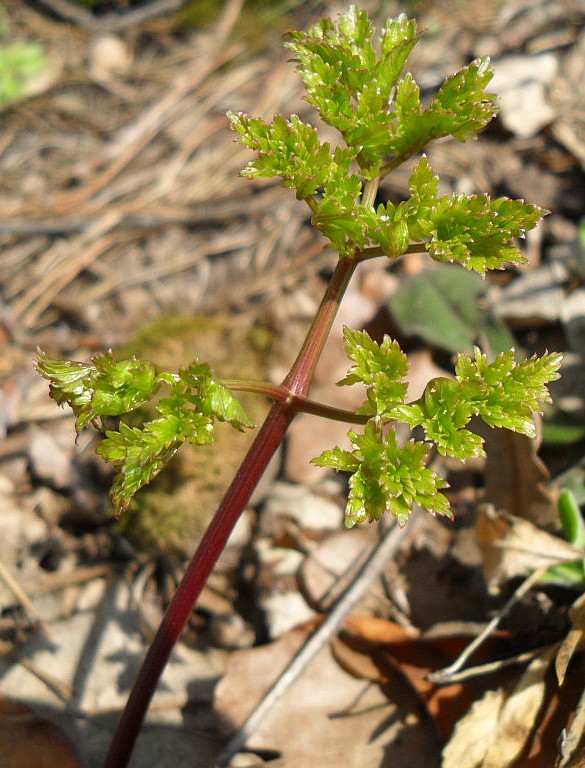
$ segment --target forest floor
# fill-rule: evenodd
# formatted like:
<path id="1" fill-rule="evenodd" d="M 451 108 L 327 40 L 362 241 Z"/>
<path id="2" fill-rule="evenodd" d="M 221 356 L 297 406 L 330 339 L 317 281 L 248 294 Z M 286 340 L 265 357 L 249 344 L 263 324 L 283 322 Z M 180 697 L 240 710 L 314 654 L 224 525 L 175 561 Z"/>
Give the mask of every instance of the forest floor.
<path id="1" fill-rule="evenodd" d="M 453 355 L 476 344 L 514 346 L 523 353 L 562 351 L 565 362 L 537 440 L 490 434 L 487 460 L 437 465 L 449 482 L 454 523 L 414 515 L 381 568 L 372 555 L 393 533 L 386 525 L 343 529 L 345 480 L 309 464 L 311 458 L 345 439 L 345 428 L 304 415 L 294 421 L 286 444 L 232 536 L 157 691 L 132 764 L 136 768 L 230 765 L 486 768 L 584 766 L 585 752 L 577 746 L 585 720 L 582 579 L 576 569 L 564 586 L 525 579 L 537 569 L 572 557 L 559 526 L 558 497 L 566 489 L 585 505 L 585 4 L 584 0 L 443 1 L 406 4 L 424 32 L 409 65 L 426 98 L 451 74 L 477 56 L 490 55 L 502 112 L 475 142 L 440 141 L 427 152 L 446 194 L 482 192 L 524 199 L 551 212 L 521 245 L 528 263 L 480 281 L 448 266 L 433 269 L 420 254 L 388 266 L 368 261 L 354 279 L 315 377 L 314 398 L 355 410 L 362 394 L 335 388 L 348 367 L 340 341 L 344 324 L 396 337 L 410 357 L 410 393 L 416 398 L 431 377 L 452 372 Z M 99 767 L 142 657 L 180 575 L 246 447 L 246 438 L 183 453 L 162 480 L 143 493 L 125 520 L 115 521 L 109 511 L 110 471 L 94 453 L 95 437 L 83 432 L 74 443 L 74 417 L 56 406 L 34 367 L 37 347 L 54 357 L 82 360 L 109 349 L 175 368 L 196 357 L 207 359 L 222 374 L 281 380 L 303 337 L 336 259 L 310 225 L 310 211 L 276 181 L 251 182 L 238 176 L 250 157 L 228 131 L 226 109 L 270 118 L 276 113 L 312 118 L 281 33 L 347 9 L 344 3 L 315 2 L 224 4 L 220 15 L 199 24 L 197 3 L 163 2 L 119 5 L 100 14 L 62 0 L 3 1 L 0 45 L 0 766 Z M 315 655 L 239 744 L 238 729 L 302 647 Z M 407 193 L 408 166 L 386 178 L 380 195 L 396 201 Z M 351 584 L 362 587 L 339 631 L 330 617 Z M 493 619 L 500 619 L 475 654 L 439 677 Z M 379 22 L 404 10 L 398 2 L 362 3 Z M 19 45 L 21 80 L 12 84 L 2 68 Z"/>

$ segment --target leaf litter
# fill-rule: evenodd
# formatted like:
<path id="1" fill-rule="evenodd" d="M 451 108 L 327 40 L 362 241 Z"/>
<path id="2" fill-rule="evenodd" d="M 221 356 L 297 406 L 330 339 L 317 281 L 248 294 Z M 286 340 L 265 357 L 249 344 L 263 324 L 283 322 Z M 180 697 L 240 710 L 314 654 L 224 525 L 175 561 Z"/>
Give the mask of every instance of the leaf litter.
<path id="1" fill-rule="evenodd" d="M 113 530 L 107 516 L 107 474 L 87 444 L 70 453 L 62 435 L 73 428 L 70 418 L 51 407 L 29 368 L 36 344 L 82 359 L 132 338 L 143 321 L 177 310 L 196 313 L 227 309 L 255 327 L 274 326 L 291 351 L 321 290 L 318 274 L 331 260 L 310 236 L 298 209 L 275 185 L 265 184 L 254 194 L 236 177 L 244 154 L 230 141 L 222 114 L 228 108 L 267 114 L 306 111 L 280 41 L 268 40 L 263 55 L 246 55 L 241 39 L 176 28 L 172 16 L 142 23 L 139 37 L 131 30 L 107 30 L 99 37 L 18 3 L 4 3 L 14 39 L 40 39 L 51 62 L 50 76 L 31 97 L 3 113 L 2 200 L 1 416 L 0 473 L 4 500 L 2 562 L 26 597 L 4 588 L 1 624 L 3 689 L 41 717 L 62 724 L 86 767 L 97 766 L 144 641 L 184 563 L 177 551 L 138 551 L 127 536 Z M 558 534 L 557 497 L 568 483 L 584 500 L 581 440 L 547 443 L 547 429 L 585 425 L 582 389 L 568 378 L 557 383 L 555 403 L 543 426 L 544 445 L 506 434 L 488 452 L 488 460 L 462 469 L 445 460 L 440 468 L 450 483 L 457 522 L 449 528 L 431 519 L 415 529 L 360 600 L 359 609 L 272 714 L 248 745 L 284 764 L 405 765 L 439 765 L 442 738 L 456 730 L 441 759 L 491 766 L 577 765 L 585 706 L 579 689 L 583 666 L 579 590 L 536 583 L 518 601 L 466 670 L 491 664 L 489 674 L 439 687 L 425 678 L 453 661 L 508 600 L 526 574 L 542 565 L 542 555 L 572 558 L 575 548 Z M 573 372 L 583 366 L 581 238 L 583 156 L 582 73 L 585 7 L 554 2 L 485 3 L 479 9 L 435 4 L 420 9 L 422 25 L 438 32 L 420 43 L 413 66 L 429 93 L 449 73 L 479 54 L 528 62 L 539 93 L 534 102 L 534 83 L 503 83 L 515 92 L 501 121 L 470 147 L 440 142 L 428 157 L 453 194 L 477 190 L 522 197 L 553 212 L 525 245 L 530 264 L 519 273 L 501 275 L 465 290 L 465 302 L 451 301 L 466 345 L 480 342 L 486 353 L 497 352 L 493 326 L 516 337 L 518 350 L 570 349 Z M 146 731 L 139 764 L 162 766 L 167 759 L 211 766 L 227 739 L 209 713 L 216 681 L 215 714 L 235 725 L 243 718 L 223 704 L 229 698 L 236 709 L 276 671 L 332 613 L 331 595 L 338 597 L 357 572 L 380 533 L 372 527 L 349 538 L 331 522 L 344 506 L 344 483 L 307 466 L 318 435 L 306 446 L 293 433 L 279 481 L 308 483 L 324 504 L 323 524 L 308 527 L 296 512 L 301 490 L 279 496 L 279 511 L 263 517 L 261 505 L 250 512 L 253 523 L 227 553 L 192 623 Z M 401 336 L 411 358 L 411 393 L 423 388 L 427 369 L 450 375 L 453 344 L 436 335 L 435 316 L 414 331 L 389 313 L 408 275 L 419 280 L 425 261 L 411 259 L 392 273 L 371 271 L 354 289 L 347 312 L 376 335 Z M 267 621 L 259 596 L 278 606 L 280 595 L 294 596 L 299 613 L 283 600 L 280 613 L 289 611 L 288 627 Z M 411 171 L 401 169 L 385 181 L 384 191 L 399 201 Z M 423 645 L 435 655 L 418 666 L 392 656 L 391 643 L 424 662 Z M 451 695 L 469 714 L 438 715 Z M 528 136 L 520 107 L 540 104 Z M 232 673 L 240 654 L 249 654 L 246 676 Z M 325 387 L 336 360 L 333 355 L 320 373 Z M 540 77 L 533 61 L 557 62 Z M 240 630 L 221 631 L 231 611 Z M 136 588 L 116 586 L 116 570 Z M 262 647 L 232 651 L 238 640 Z M 10 737 L 21 748 L 27 741 L 15 729 Z M 257 84 L 269 76 L 259 105 Z M 549 679 L 554 660 L 560 685 Z M 532 660 L 504 665 L 526 653 Z M 360 637 L 359 654 L 347 643 Z M 478 699 L 480 678 L 488 690 Z"/>

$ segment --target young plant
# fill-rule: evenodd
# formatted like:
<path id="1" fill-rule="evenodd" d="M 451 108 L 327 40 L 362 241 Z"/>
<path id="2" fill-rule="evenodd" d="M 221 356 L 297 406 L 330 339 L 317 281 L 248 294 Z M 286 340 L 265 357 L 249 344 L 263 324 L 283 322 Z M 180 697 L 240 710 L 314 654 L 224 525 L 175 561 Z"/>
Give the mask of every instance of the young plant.
<path id="1" fill-rule="evenodd" d="M 7 36 L 3 21 L 3 9 L 0 5 L 0 58 L 0 109 L 5 106 L 26 96 L 27 88 L 31 81 L 47 67 L 47 61 L 41 46 L 36 42 L 7 44 L 1 39 Z"/>
<path id="2" fill-rule="evenodd" d="M 116 513 L 123 514 L 135 492 L 153 479 L 184 441 L 202 445 L 212 441 L 214 421 L 227 421 L 240 430 L 252 427 L 234 393 L 240 391 L 255 392 L 275 401 L 192 560 L 143 663 L 104 764 L 106 768 L 125 767 L 157 681 L 208 576 L 243 508 L 296 413 L 306 412 L 363 426 L 350 431 L 351 451 L 333 447 L 314 459 L 316 464 L 350 473 L 346 525 L 377 519 L 387 511 L 404 526 L 415 503 L 434 515 L 451 516 L 444 481 L 427 466 L 430 449 L 461 459 L 484 454 L 482 439 L 468 428 L 471 417 L 478 416 L 492 427 L 505 427 L 532 437 L 535 431 L 532 415 L 549 399 L 546 384 L 556 378 L 561 355 L 547 354 L 517 363 L 511 350 L 491 360 L 477 348 L 473 356 L 458 355 L 454 379 L 434 378 L 416 402 L 406 402 L 408 360 L 396 341 L 386 337 L 379 344 L 362 330 L 345 329 L 344 345 L 352 366 L 340 385 L 365 384 L 366 400 L 356 413 L 336 409 L 308 398 L 313 372 L 349 281 L 359 264 L 374 257 L 393 260 L 407 253 L 424 252 L 437 261 L 455 262 L 478 273 L 525 261 L 513 241 L 535 226 L 545 212 L 522 201 L 478 195 L 440 196 L 438 179 L 421 151 L 430 140 L 451 135 L 461 141 L 472 138 L 497 114 L 493 96 L 485 91 L 492 76 L 487 57 L 476 60 L 446 80 L 427 106 L 422 106 L 418 84 L 403 68 L 418 38 L 415 22 L 403 16 L 388 21 L 377 37 L 367 14 L 353 7 L 336 21 L 324 18 L 306 32 L 293 32 L 287 45 L 296 58 L 309 100 L 325 123 L 339 130 L 339 147 L 320 140 L 317 129 L 296 116 L 277 116 L 270 122 L 239 113 L 227 113 L 238 140 L 257 154 L 241 173 L 250 178 L 278 176 L 312 211 L 312 223 L 340 255 L 320 306 L 292 368 L 279 386 L 261 381 L 221 380 L 206 363 L 197 360 L 179 372 L 162 371 L 140 359 L 117 362 L 110 353 L 96 356 L 89 362 L 57 361 L 39 353 L 38 371 L 50 381 L 50 393 L 59 404 L 69 403 L 75 414 L 77 431 L 91 425 L 106 433 L 97 451 L 118 468 L 111 495 Z M 409 183 L 410 196 L 404 202 L 374 204 L 381 179 L 416 155 Z M 139 427 L 126 425 L 125 417 L 156 397 L 156 417 Z M 420 428 L 422 438 L 400 445 L 392 427 L 396 421 Z M 119 418 L 119 428 L 107 428 L 112 416 Z"/>

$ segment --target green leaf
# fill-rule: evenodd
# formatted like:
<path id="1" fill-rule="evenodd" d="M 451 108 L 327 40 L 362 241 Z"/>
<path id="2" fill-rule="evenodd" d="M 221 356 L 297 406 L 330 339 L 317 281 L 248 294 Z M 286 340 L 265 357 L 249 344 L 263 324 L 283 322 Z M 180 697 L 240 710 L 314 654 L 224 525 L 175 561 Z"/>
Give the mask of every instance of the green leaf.
<path id="1" fill-rule="evenodd" d="M 131 427 L 122 421 L 118 430 L 109 429 L 96 451 L 105 459 L 115 464 L 118 470 L 111 491 L 112 500 L 117 515 L 126 510 L 134 494 L 157 475 L 184 442 L 200 445 L 212 442 L 214 419 L 231 423 L 238 430 L 253 426 L 238 400 L 213 374 L 209 366 L 196 360 L 176 373 L 166 371 L 156 372 L 152 365 L 136 358 L 115 362 L 110 353 L 95 356 L 90 363 L 54 360 L 39 351 L 37 367 L 42 376 L 50 380 L 50 395 L 60 404 L 68 403 L 76 415 L 76 427 L 78 431 L 89 423 L 100 426 L 105 416 L 119 416 L 141 407 L 151 400 L 163 384 L 169 389 L 168 394 L 158 400 L 155 406 L 158 416 L 144 423 L 143 428 Z"/>
<path id="2" fill-rule="evenodd" d="M 89 422 L 98 423 L 104 417 L 124 414 L 142 406 L 153 397 L 158 388 L 158 383 L 154 367 L 148 363 L 134 358 L 119 362 L 114 361 L 111 353 L 94 355 L 90 363 L 54 360 L 39 350 L 36 366 L 41 375 L 50 381 L 50 396 L 60 404 L 69 403 L 76 416 L 76 431 L 81 431 Z"/>
<path id="3" fill-rule="evenodd" d="M 97 451 L 105 460 L 116 464 L 118 471 L 110 492 L 115 511 L 118 516 L 125 511 L 135 493 L 142 487 L 154 479 L 186 440 L 194 444 L 203 444 L 213 442 L 213 423 L 211 419 L 195 412 L 186 410 L 181 402 L 171 398 L 165 398 L 159 405 L 158 409 L 163 415 L 145 424 L 144 429 L 132 428 L 122 423 L 119 431 L 110 430 L 106 432 L 106 438 L 99 444 Z"/>
<path id="4" fill-rule="evenodd" d="M 566 537 L 569 542 L 579 548 L 585 549 L 585 523 L 574 495 L 570 490 L 565 489 L 559 494 L 558 505 L 559 517 Z"/>
<path id="5" fill-rule="evenodd" d="M 514 238 L 524 237 L 525 232 L 533 228 L 547 211 L 539 207 L 503 197 L 493 200 L 487 195 L 456 195 L 450 198 L 437 196 L 438 180 L 434 177 L 426 156 L 422 156 L 409 180 L 411 198 L 402 205 L 402 211 L 408 222 L 411 239 L 425 240 L 430 255 L 436 260 L 458 262 L 467 268 L 483 274 L 487 270 L 503 268 L 506 263 L 520 264 L 526 261 L 513 242 Z"/>
<path id="6" fill-rule="evenodd" d="M 550 354 L 516 363 L 513 350 L 501 354 L 492 363 L 476 347 L 474 360 L 459 354 L 456 366 L 456 380 L 437 378 L 430 381 L 422 397 L 417 402 L 396 407 L 387 415 L 406 421 L 411 427 L 422 426 L 427 440 L 434 442 L 439 452 L 462 460 L 484 454 L 483 439 L 466 428 L 473 415 L 479 416 L 491 427 L 504 427 L 531 437 L 535 436 L 533 413 L 541 411 L 544 404 L 550 400 L 546 384 L 558 377 L 561 355 Z"/>
<path id="7" fill-rule="evenodd" d="M 562 563 L 552 566 L 541 576 L 540 581 L 543 583 L 549 583 L 574 589 L 585 584 L 585 560 L 579 561 Z"/>
<path id="8" fill-rule="evenodd" d="M 384 512 L 393 514 L 401 526 L 405 524 L 414 505 L 418 504 L 432 514 L 451 516 L 449 502 L 439 489 L 447 487 L 447 483 L 425 466 L 429 450 L 428 446 L 411 440 L 403 447 L 398 446 L 395 433 L 391 430 L 385 435 L 369 421 L 362 435 L 352 431 L 348 433 L 354 450 L 350 453 L 339 449 L 325 452 L 312 461 L 321 466 L 331 466 L 337 469 L 349 468 L 353 473 L 349 482 L 350 491 L 346 509 L 345 524 L 350 527 L 357 523 L 379 519 Z"/>
<path id="9" fill-rule="evenodd" d="M 238 134 L 238 139 L 242 144 L 258 153 L 258 159 L 250 162 L 242 172 L 242 176 L 268 178 L 279 176 L 283 178 L 283 186 L 296 190 L 298 199 L 305 199 L 316 192 L 327 184 L 334 183 L 344 189 L 351 178 L 350 165 L 357 155 L 355 150 L 338 148 L 332 151 L 329 143 L 321 143 L 316 129 L 293 114 L 289 121 L 277 114 L 272 123 L 240 113 L 229 112 L 227 114 L 232 129 Z"/>
<path id="10" fill-rule="evenodd" d="M 254 426 L 247 416 L 240 402 L 229 389 L 222 385 L 220 381 L 215 378 L 208 364 L 195 361 L 187 368 L 179 371 L 180 380 L 186 385 L 187 389 L 198 393 L 200 399 L 194 401 L 197 405 L 200 412 L 211 417 L 230 424 L 240 431 Z"/>
<path id="11" fill-rule="evenodd" d="M 427 108 L 423 109 L 420 100 L 420 89 L 409 74 L 398 83 L 395 104 L 395 120 L 391 128 L 383 154 L 404 159 L 416 153 L 432 140 L 451 135 L 462 141 L 474 137 L 498 112 L 494 105 L 495 95 L 486 93 L 485 89 L 493 76 L 487 56 L 471 63 L 447 79 L 439 89 Z"/>
<path id="12" fill-rule="evenodd" d="M 585 439 L 585 425 L 568 421 L 567 419 L 551 418 L 545 418 L 542 427 L 542 441 L 545 445 L 554 446 L 561 446 L 568 445 L 580 442 Z"/>
<path id="13" fill-rule="evenodd" d="M 474 345 L 480 337 L 485 339 L 491 352 L 496 354 L 510 348 L 514 341 L 506 326 L 488 312 L 479 300 L 486 290 L 486 283 L 479 276 L 456 265 L 446 264 L 405 278 L 394 295 L 389 299 L 388 305 L 394 319 L 402 332 L 407 335 L 416 335 L 433 345 L 454 353 L 472 351 Z"/>
<path id="14" fill-rule="evenodd" d="M 367 332 L 344 328 L 344 344 L 347 355 L 354 363 L 347 375 L 337 384 L 342 385 L 350 385 L 360 382 L 365 384 L 368 401 L 368 406 L 360 412 L 374 413 L 382 416 L 397 404 L 404 402 L 408 385 L 401 380 L 408 374 L 408 361 L 397 342 L 385 335 L 381 344 L 374 341 Z"/>
<path id="15" fill-rule="evenodd" d="M 297 57 L 299 72 L 306 84 L 308 101 L 316 107 L 323 121 L 338 129 L 348 145 L 359 151 L 359 162 L 367 178 L 376 178 L 388 139 L 388 135 L 395 118 L 390 109 L 394 87 L 418 38 L 415 21 L 407 19 L 404 15 L 388 21 L 379 38 L 380 54 L 376 51 L 373 26 L 366 12 L 356 10 L 353 5 L 348 12 L 340 17 L 337 23 L 325 18 L 306 32 L 293 32 L 287 46 Z"/>
<path id="16" fill-rule="evenodd" d="M 558 378 L 562 355 L 555 353 L 546 354 L 540 357 L 535 356 L 519 363 L 515 363 L 513 350 L 501 354 L 493 362 L 489 363 L 486 356 L 476 349 L 474 360 L 460 354 L 456 366 L 456 374 L 463 396 L 468 397 L 473 403 L 477 414 L 489 425 L 495 427 L 504 427 L 531 437 L 535 437 L 536 431 L 532 416 L 534 412 L 542 412 L 543 406 L 551 400 L 546 384 Z"/>
<path id="17" fill-rule="evenodd" d="M 299 74 L 306 84 L 308 101 L 318 109 L 322 119 L 343 133 L 364 122 L 369 113 L 373 117 L 385 109 L 390 102 L 393 88 L 417 39 L 416 23 L 402 15 L 397 19 L 388 21 L 379 38 L 380 54 L 375 49 L 373 27 L 367 13 L 352 6 L 346 14 L 341 15 L 336 23 L 329 19 L 322 19 L 306 32 L 292 32 L 287 46 L 297 57 Z"/>
<path id="18" fill-rule="evenodd" d="M 354 472 L 358 469 L 360 462 L 351 452 L 343 450 L 336 446 L 334 449 L 326 450 L 318 457 L 312 459 L 312 463 L 324 467 L 331 467 L 338 471 Z"/>
<path id="19" fill-rule="evenodd" d="M 47 67 L 47 59 L 41 46 L 34 42 L 29 43 L 18 43 L 0 46 L 0 107 L 8 103 L 19 99 L 26 95 L 27 87 L 31 80 Z"/>

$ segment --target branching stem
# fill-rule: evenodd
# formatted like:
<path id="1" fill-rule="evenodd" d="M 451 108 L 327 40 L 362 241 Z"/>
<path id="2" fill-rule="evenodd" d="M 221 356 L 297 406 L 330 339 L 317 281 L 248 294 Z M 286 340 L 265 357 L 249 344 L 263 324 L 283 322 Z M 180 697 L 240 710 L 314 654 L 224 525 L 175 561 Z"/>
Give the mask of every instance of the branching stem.
<path id="1" fill-rule="evenodd" d="M 233 528 L 274 453 L 283 440 L 286 432 L 296 412 L 313 406 L 306 397 L 315 368 L 346 288 L 358 263 L 348 259 L 341 259 L 336 266 L 320 306 L 291 370 L 277 390 L 288 394 L 273 405 L 203 537 L 171 602 L 144 659 L 113 737 L 103 768 L 126 768 L 158 682 L 173 649 L 219 556 L 224 548 Z M 315 404 L 322 416 L 322 406 Z"/>
<path id="2" fill-rule="evenodd" d="M 347 410 L 333 407 L 313 400 L 309 398 L 291 394 L 283 385 L 278 385 L 263 381 L 231 379 L 222 379 L 221 383 L 232 391 L 249 392 L 265 396 L 276 402 L 287 402 L 295 412 L 303 412 L 329 419 L 352 424 L 365 424 L 370 417 Z"/>

